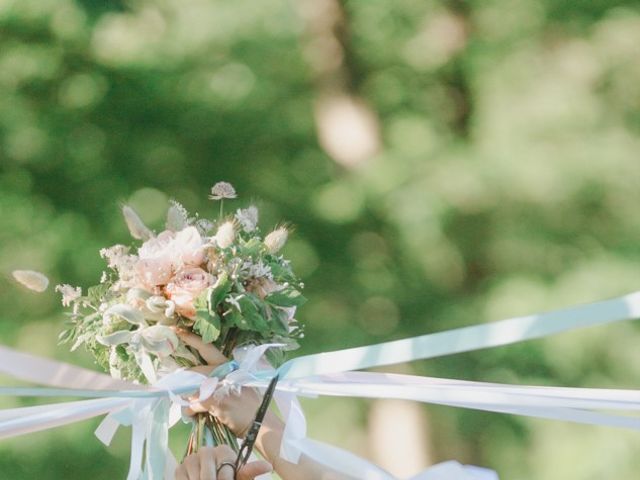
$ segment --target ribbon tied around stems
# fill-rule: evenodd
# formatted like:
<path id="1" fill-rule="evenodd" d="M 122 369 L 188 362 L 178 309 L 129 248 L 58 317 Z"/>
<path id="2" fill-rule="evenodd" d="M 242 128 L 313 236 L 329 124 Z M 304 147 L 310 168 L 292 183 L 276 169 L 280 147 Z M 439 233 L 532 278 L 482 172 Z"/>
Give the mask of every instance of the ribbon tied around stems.
<path id="1" fill-rule="evenodd" d="M 186 385 L 200 385 L 200 399 L 204 400 L 210 396 L 215 389 L 217 378 L 209 378 L 199 373 L 187 370 L 178 370 L 163 377 L 152 385 L 153 389 L 165 391 L 165 395 L 147 398 L 133 399 L 123 408 L 108 414 L 94 433 L 105 445 L 109 445 L 119 425 L 131 426 L 132 432 L 130 465 L 127 480 L 147 480 L 167 478 L 173 478 L 177 463 L 168 446 L 168 432 L 182 417 L 181 408 L 190 404 L 173 391 Z"/>
<path id="2" fill-rule="evenodd" d="M 109 445 L 119 426 L 131 426 L 132 432 L 130 466 L 127 480 L 145 480 L 173 478 L 177 462 L 168 447 L 168 432 L 182 417 L 181 409 L 191 404 L 175 392 L 191 386 L 193 391 L 199 390 L 198 402 L 205 402 L 218 388 L 223 396 L 232 392 L 240 393 L 243 384 L 273 375 L 273 369 L 260 371 L 261 375 L 256 376 L 258 364 L 264 369 L 268 364 L 263 357 L 268 348 L 283 346 L 279 344 L 266 344 L 237 351 L 235 355 L 241 358 L 240 362 L 233 360 L 216 368 L 209 377 L 193 371 L 181 369 L 166 375 L 152 385 L 153 390 L 166 392 L 163 396 L 136 399 L 120 410 L 110 413 L 97 428 L 96 435 L 105 445 Z"/>

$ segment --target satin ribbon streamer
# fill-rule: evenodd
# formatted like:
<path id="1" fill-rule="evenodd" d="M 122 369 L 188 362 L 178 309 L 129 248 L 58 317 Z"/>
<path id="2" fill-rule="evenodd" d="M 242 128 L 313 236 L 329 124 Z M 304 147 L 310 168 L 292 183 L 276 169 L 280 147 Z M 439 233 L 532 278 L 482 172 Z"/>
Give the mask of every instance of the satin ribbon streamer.
<path id="1" fill-rule="evenodd" d="M 296 395 L 316 396 L 320 395 L 407 399 L 429 403 L 640 430 L 640 419 L 620 414 L 640 411 L 640 392 L 629 390 L 520 386 L 357 371 L 364 369 L 504 345 L 547 336 L 575 329 L 640 318 L 640 291 L 618 298 L 543 314 L 515 318 L 369 346 L 304 356 L 288 361 L 278 369 L 280 376 L 276 397 L 281 412 L 287 421 L 281 451 L 284 458 L 295 462 L 302 453 L 353 478 L 392 479 L 391 475 L 376 466 L 345 451 L 306 438 L 306 423 Z M 201 400 L 212 394 L 218 383 L 217 379 L 182 370 L 167 375 L 151 386 L 141 386 L 115 379 L 100 373 L 22 353 L 0 346 L 0 372 L 21 380 L 46 385 L 50 388 L 0 387 L 0 395 L 94 398 L 87 400 L 47 405 L 0 410 L 0 439 L 64 425 L 108 413 L 95 434 L 107 445 L 119 425 L 132 425 L 132 453 L 128 480 L 172 478 L 176 463 L 167 446 L 168 431 L 179 418 L 180 409 L 186 402 L 179 396 L 199 391 Z M 234 388 L 244 385 L 264 388 L 275 372 L 260 361 L 268 344 L 248 351 L 237 368 L 221 382 Z M 415 476 L 410 480 L 496 480 L 496 472 L 446 461 Z M 596 410 L 616 411 L 602 414 Z"/>

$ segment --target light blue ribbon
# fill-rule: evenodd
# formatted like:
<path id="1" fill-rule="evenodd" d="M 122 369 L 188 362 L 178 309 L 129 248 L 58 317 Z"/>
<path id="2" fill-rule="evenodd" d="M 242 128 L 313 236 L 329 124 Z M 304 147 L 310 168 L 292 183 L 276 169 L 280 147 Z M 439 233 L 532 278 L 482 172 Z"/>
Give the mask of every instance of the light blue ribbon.
<path id="1" fill-rule="evenodd" d="M 378 367 L 488 348 L 496 347 L 548 336 L 576 329 L 640 318 L 640 291 L 624 296 L 609 300 L 541 314 L 513 318 L 486 324 L 477 325 L 426 335 L 368 346 L 303 356 L 291 360 L 282 365 L 279 370 L 281 379 L 291 379 Z"/>
<path id="2" fill-rule="evenodd" d="M 285 362 L 278 370 L 281 380 L 301 378 L 378 367 L 501 346 L 544 337 L 572 330 L 640 318 L 640 291 L 617 298 L 545 313 L 513 318 L 504 320 L 367 346 L 302 356 Z M 0 387 L 0 395 L 23 396 L 100 398 L 104 397 L 149 398 L 168 396 L 168 390 L 148 391 L 105 390 L 19 387 Z M 231 361 L 216 368 L 211 376 L 222 378 L 239 367 L 237 362 Z M 195 384 L 173 389 L 172 394 L 183 395 L 196 391 L 200 386 Z M 272 371 L 260 371 L 253 374 L 258 378 L 268 380 L 276 373 Z"/>

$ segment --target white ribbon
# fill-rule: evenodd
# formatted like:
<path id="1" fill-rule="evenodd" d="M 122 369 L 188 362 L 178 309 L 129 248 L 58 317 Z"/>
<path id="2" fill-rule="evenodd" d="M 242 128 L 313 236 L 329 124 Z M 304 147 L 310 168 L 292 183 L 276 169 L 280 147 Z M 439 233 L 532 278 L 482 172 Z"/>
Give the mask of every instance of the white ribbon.
<path id="1" fill-rule="evenodd" d="M 304 454 L 356 478 L 362 478 L 361 472 L 367 472 L 368 478 L 394 478 L 379 468 L 344 451 L 306 438 L 306 423 L 296 395 L 357 396 L 371 398 L 400 398 L 452 406 L 640 430 L 640 419 L 597 411 L 636 412 L 640 409 L 640 395 L 638 391 L 505 385 L 389 374 L 352 371 L 367 368 L 497 346 L 550 335 L 578 328 L 637 318 L 640 314 L 640 293 L 634 293 L 620 298 L 545 314 L 522 317 L 370 346 L 306 356 L 289 361 L 278 370 L 281 380 L 277 387 L 276 400 L 287 422 L 280 454 L 292 462 Z M 150 387 L 139 386 L 73 366 L 20 353 L 0 346 L 0 371 L 16 378 L 57 388 L 23 388 L 0 387 L 0 394 L 23 395 L 100 397 L 92 400 L 0 410 L 0 439 L 75 422 L 108 413 L 95 435 L 108 444 L 119 425 L 132 425 L 132 453 L 129 480 L 172 478 L 175 463 L 167 447 L 168 431 L 179 417 L 179 409 L 185 403 L 178 395 L 200 391 L 201 400 L 211 395 L 217 386 L 217 380 L 182 370 L 166 376 Z M 260 361 L 268 344 L 248 351 L 240 363 L 240 367 L 222 382 L 229 387 L 251 386 L 264 388 L 275 372 Z M 415 476 L 410 480 L 493 480 L 497 478 L 494 472 L 447 461 Z"/>
<path id="2" fill-rule="evenodd" d="M 130 466 L 127 480 L 148 479 L 172 479 L 177 463 L 173 455 L 168 448 L 168 431 L 181 419 L 181 408 L 189 403 L 173 393 L 173 390 L 190 385 L 204 385 L 207 377 L 199 373 L 186 370 L 179 370 L 163 377 L 153 385 L 154 389 L 167 392 L 168 396 L 139 399 L 129 402 L 125 408 L 111 413 L 106 417 L 96 430 L 96 435 L 105 445 L 109 445 L 119 425 L 132 426 L 132 434 Z M 200 392 L 200 399 L 204 400 L 213 393 L 215 386 L 208 382 L 206 390 Z M 144 449 L 146 449 L 144 465 L 142 461 Z M 209 394 L 205 398 L 202 394 Z"/>

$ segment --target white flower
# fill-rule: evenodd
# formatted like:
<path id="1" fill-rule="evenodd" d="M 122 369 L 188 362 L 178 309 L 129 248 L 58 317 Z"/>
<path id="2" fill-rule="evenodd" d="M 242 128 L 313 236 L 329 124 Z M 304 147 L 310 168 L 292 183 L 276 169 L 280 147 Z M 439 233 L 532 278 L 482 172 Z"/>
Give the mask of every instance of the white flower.
<path id="1" fill-rule="evenodd" d="M 111 287 L 115 290 L 133 287 L 136 283 L 136 265 L 138 261 L 138 257 L 134 255 L 129 254 L 129 248 L 122 245 L 114 245 L 114 246 L 100 250 L 100 255 L 107 260 L 109 268 L 117 270 L 118 274 L 117 282 Z"/>
<path id="2" fill-rule="evenodd" d="M 209 199 L 214 200 L 233 199 L 237 197 L 236 192 L 234 188 L 230 183 L 226 182 L 217 182 L 211 189 L 211 195 L 209 195 Z"/>
<path id="3" fill-rule="evenodd" d="M 165 230 L 156 237 L 151 238 L 143 243 L 138 252 L 139 259 L 156 259 L 171 255 L 172 242 L 176 234 L 173 232 Z"/>
<path id="4" fill-rule="evenodd" d="M 146 226 L 136 212 L 129 205 L 124 205 L 122 208 L 122 212 L 126 223 L 129 230 L 131 234 L 135 239 L 144 240 L 150 239 L 153 235 L 150 229 Z"/>
<path id="5" fill-rule="evenodd" d="M 61 293 L 62 297 L 62 306 L 68 307 L 73 301 L 82 296 L 82 291 L 80 287 L 73 287 L 67 284 L 63 284 L 55 286 L 55 291 Z"/>
<path id="6" fill-rule="evenodd" d="M 268 253 L 274 254 L 281 250 L 285 244 L 288 238 L 288 230 L 284 227 L 279 227 L 267 235 L 264 240 L 264 245 L 266 246 Z"/>
<path id="7" fill-rule="evenodd" d="M 232 221 L 228 221 L 219 226 L 215 238 L 216 245 L 220 248 L 226 248 L 232 245 L 235 239 L 235 227 Z"/>
<path id="8" fill-rule="evenodd" d="M 44 292 L 48 288 L 49 282 L 48 278 L 43 274 L 39 272 L 28 270 L 16 270 L 12 272 L 12 275 L 17 282 L 29 289 L 38 292 Z"/>
<path id="9" fill-rule="evenodd" d="M 124 262 L 125 264 L 127 258 L 130 257 L 129 252 L 129 248 L 123 245 L 117 244 L 108 248 L 104 248 L 99 251 L 101 257 L 107 260 L 108 266 L 111 268 L 118 269 Z"/>
<path id="10" fill-rule="evenodd" d="M 166 227 L 167 230 L 178 231 L 183 229 L 188 226 L 188 213 L 185 208 L 181 204 L 174 200 L 170 200 L 170 206 L 167 212 Z"/>
<path id="11" fill-rule="evenodd" d="M 245 232 L 251 232 L 255 230 L 257 226 L 258 222 L 258 208 L 252 205 L 245 209 L 238 209 L 235 215 L 235 217 L 242 227 Z"/>

